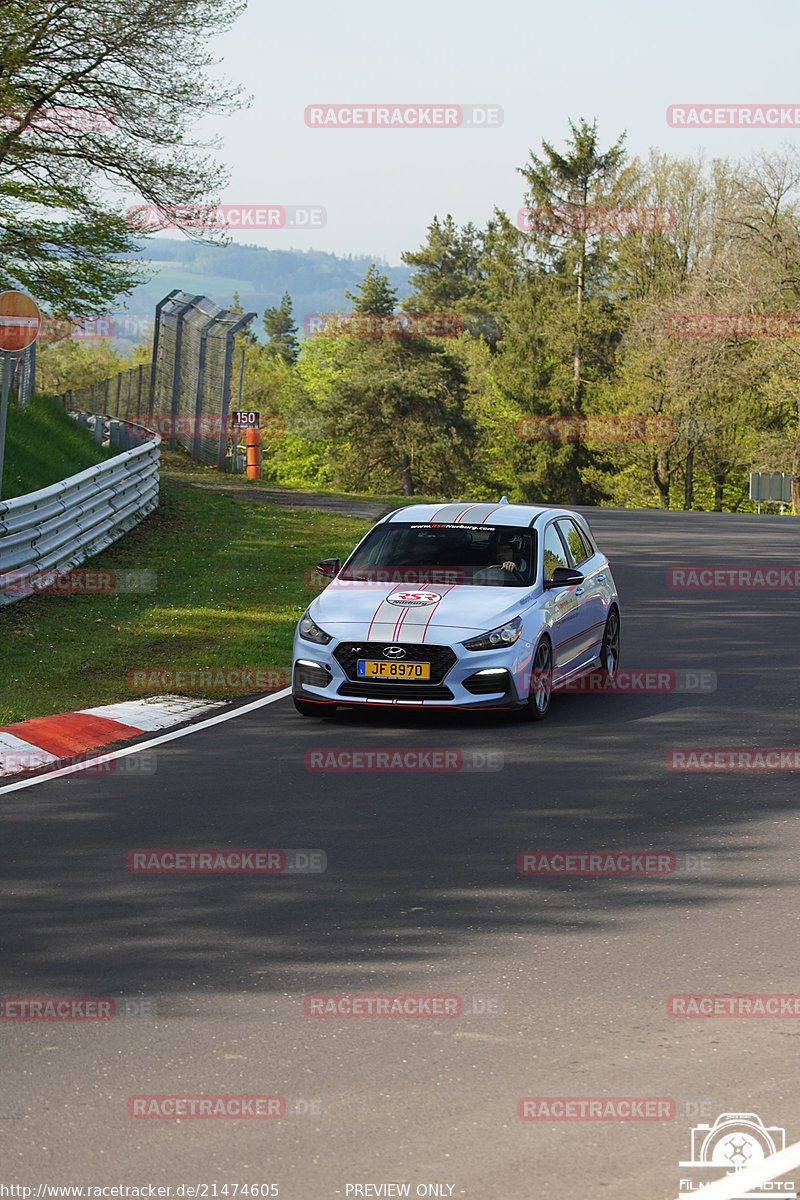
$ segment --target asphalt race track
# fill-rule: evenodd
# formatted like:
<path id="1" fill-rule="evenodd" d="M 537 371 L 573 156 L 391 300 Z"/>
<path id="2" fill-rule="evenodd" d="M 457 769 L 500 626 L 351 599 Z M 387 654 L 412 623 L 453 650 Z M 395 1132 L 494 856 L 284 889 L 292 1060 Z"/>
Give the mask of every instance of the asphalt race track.
<path id="1" fill-rule="evenodd" d="M 153 774 L 82 774 L 1 793 L 3 997 L 110 997 L 137 1014 L 99 1022 L 3 1019 L 0 1148 L 8 1177 L 39 1184 L 88 1185 L 206 1185 L 207 1197 L 272 1183 L 285 1200 L 409 1194 L 492 1200 L 553 1197 L 670 1200 L 690 1176 L 691 1129 L 724 1113 L 753 1113 L 800 1141 L 798 1078 L 799 1016 L 675 1017 L 666 1010 L 671 995 L 800 995 L 798 887 L 800 772 L 788 770 L 681 772 L 666 767 L 672 748 L 800 748 L 800 590 L 672 590 L 665 583 L 670 566 L 800 566 L 796 518 L 585 509 L 616 576 L 622 602 L 622 665 L 716 675 L 715 691 L 557 696 L 547 722 L 392 710 L 342 711 L 330 723 L 302 719 L 286 697 L 156 748 Z M 149 849 L 297 848 L 325 852 L 326 871 L 291 875 L 133 873 L 126 864 L 129 851 Z M 678 870 L 658 876 L 521 875 L 517 854 L 601 851 L 675 854 Z M 279 1119 L 138 1119 L 127 1112 L 131 1096 L 282 1096 L 286 1114 Z M 491 770 L 333 772 L 305 769 L 308 750 L 447 749 Z M 458 1016 L 313 1017 L 303 998 L 329 993 L 460 997 Z M 669 1099 L 669 1120 L 520 1119 L 520 1100 L 560 1097 Z"/>

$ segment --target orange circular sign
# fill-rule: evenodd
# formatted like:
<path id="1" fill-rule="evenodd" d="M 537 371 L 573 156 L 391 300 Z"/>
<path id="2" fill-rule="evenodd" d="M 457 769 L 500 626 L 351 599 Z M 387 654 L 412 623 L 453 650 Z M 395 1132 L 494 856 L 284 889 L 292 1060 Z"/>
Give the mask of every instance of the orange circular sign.
<path id="1" fill-rule="evenodd" d="M 19 351 L 25 349 L 37 339 L 41 325 L 41 315 L 38 307 L 31 297 L 19 291 L 13 290 L 0 293 L 0 351 Z"/>

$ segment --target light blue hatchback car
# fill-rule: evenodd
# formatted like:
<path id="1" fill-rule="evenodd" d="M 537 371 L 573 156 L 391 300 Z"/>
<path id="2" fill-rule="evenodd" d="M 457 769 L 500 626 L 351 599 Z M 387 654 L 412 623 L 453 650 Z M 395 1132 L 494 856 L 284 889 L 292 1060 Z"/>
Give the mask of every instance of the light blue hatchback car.
<path id="1" fill-rule="evenodd" d="M 315 569 L 332 582 L 314 599 L 298 623 L 294 643 L 292 687 L 295 707 L 303 716 L 330 716 L 339 705 L 380 705 L 466 709 L 517 709 L 534 721 L 546 717 L 553 692 L 598 667 L 613 678 L 619 666 L 620 606 L 608 560 L 598 549 L 584 516 L 566 509 L 506 503 L 499 504 L 459 502 L 407 506 L 390 513 L 370 530 L 343 565 L 336 559 L 323 560 Z"/>

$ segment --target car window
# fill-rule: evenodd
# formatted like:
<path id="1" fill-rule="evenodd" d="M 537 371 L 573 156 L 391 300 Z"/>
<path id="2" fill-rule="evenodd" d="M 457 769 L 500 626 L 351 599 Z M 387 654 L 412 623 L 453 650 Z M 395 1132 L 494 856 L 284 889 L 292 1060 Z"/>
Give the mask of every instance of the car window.
<path id="1" fill-rule="evenodd" d="M 565 518 L 556 522 L 569 550 L 574 566 L 578 567 L 595 552 L 589 548 L 585 539 L 574 521 Z"/>
<path id="2" fill-rule="evenodd" d="M 536 536 L 532 528 L 454 523 L 433 524 L 428 522 L 408 523 L 390 522 L 376 526 L 347 562 L 337 578 L 342 581 L 373 581 L 414 585 L 447 583 L 470 586 L 530 587 L 535 580 L 536 560 Z"/>
<path id="3" fill-rule="evenodd" d="M 569 565 L 563 543 L 562 543 L 554 522 L 548 525 L 544 535 L 543 548 L 543 557 L 544 577 L 548 580 L 552 578 L 554 570 L 559 567 L 567 568 Z"/>

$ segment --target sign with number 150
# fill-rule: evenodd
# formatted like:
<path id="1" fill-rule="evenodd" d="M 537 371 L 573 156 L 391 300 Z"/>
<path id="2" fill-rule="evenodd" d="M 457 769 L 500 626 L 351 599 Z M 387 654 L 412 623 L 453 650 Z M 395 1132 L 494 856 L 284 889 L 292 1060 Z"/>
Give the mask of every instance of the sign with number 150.
<path id="1" fill-rule="evenodd" d="M 260 411 L 242 410 L 240 411 L 234 411 L 232 414 L 233 423 L 234 427 L 240 427 L 260 428 Z"/>

